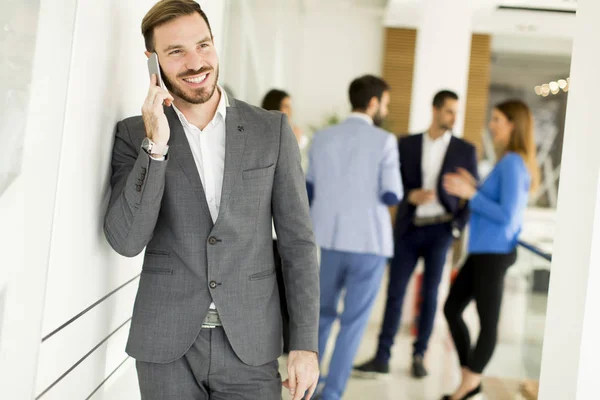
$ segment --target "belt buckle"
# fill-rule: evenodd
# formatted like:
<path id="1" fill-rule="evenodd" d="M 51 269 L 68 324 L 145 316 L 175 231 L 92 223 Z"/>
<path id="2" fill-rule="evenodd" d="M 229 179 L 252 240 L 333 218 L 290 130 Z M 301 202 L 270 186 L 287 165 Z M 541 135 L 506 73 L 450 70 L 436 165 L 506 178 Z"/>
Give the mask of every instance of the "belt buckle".
<path id="1" fill-rule="evenodd" d="M 217 310 L 211 309 L 209 309 L 207 314 L 201 326 L 201 328 L 206 329 L 213 329 L 222 326 Z"/>

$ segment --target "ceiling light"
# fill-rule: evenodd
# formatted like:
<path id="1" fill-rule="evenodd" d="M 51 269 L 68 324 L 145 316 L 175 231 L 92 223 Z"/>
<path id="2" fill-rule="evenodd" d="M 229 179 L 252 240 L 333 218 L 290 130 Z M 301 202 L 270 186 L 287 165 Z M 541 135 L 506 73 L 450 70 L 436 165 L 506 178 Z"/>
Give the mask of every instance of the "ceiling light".
<path id="1" fill-rule="evenodd" d="M 535 93 L 540 96 L 546 97 L 551 94 L 555 95 L 559 93 L 561 90 L 566 93 L 569 89 L 570 83 L 570 78 L 565 79 L 561 79 L 540 85 L 535 86 L 534 89 Z"/>

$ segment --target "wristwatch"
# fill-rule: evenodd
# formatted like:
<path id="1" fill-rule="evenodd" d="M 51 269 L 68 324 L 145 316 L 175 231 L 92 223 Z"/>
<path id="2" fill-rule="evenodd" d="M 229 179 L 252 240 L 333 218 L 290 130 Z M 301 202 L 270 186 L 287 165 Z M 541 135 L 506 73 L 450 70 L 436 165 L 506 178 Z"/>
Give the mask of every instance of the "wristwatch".
<path id="1" fill-rule="evenodd" d="M 454 226 L 452 226 L 452 235 L 454 239 L 459 239 L 461 235 L 461 231 L 458 227 Z"/>
<path id="2" fill-rule="evenodd" d="M 147 137 L 143 139 L 141 147 L 147 154 L 152 155 L 166 156 L 168 152 L 169 146 L 167 145 L 159 145 L 153 142 Z"/>

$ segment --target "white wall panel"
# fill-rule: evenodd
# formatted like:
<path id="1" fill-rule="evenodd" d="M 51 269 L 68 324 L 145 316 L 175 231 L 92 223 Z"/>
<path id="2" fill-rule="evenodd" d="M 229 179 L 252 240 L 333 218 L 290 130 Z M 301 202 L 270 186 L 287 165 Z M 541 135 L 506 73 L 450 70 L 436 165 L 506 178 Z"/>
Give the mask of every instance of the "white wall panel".
<path id="1" fill-rule="evenodd" d="M 137 374 L 135 364 L 135 360 L 128 358 L 103 384 L 89 400 L 139 400 L 141 397 L 137 386 L 132 385 L 131 382 L 137 382 Z"/>
<path id="2" fill-rule="evenodd" d="M 118 1 L 80 2 L 77 11 L 69 89 L 62 147 L 47 287 L 46 305 L 43 329 L 45 335 L 138 273 L 142 262 L 138 259 L 128 260 L 116 254 L 105 240 L 102 228 L 109 190 L 110 159 L 116 121 L 139 112 L 147 89 L 148 79 L 142 38 L 139 28 L 141 18 L 154 1 L 129 2 L 130 8 Z"/>
<path id="3" fill-rule="evenodd" d="M 131 317 L 133 301 L 136 293 L 139 280 L 135 278 L 133 281 L 73 322 L 45 340 L 42 344 L 39 357 L 39 367 L 36 388 L 36 393 L 40 394 L 50 386 L 90 351 L 112 333 L 120 326 Z M 122 357 L 124 348 L 117 350 L 118 357 Z"/>
<path id="4" fill-rule="evenodd" d="M 64 0 L 59 8 L 54 1 L 40 0 L 39 5 L 39 14 L 34 2 L 1 2 L 0 15 L 4 18 L 11 15 L 6 8 L 17 4 L 17 8 L 32 6 L 25 12 L 31 15 L 15 27 L 13 21 L 3 20 L 3 29 L 14 30 L 18 35 L 12 39 L 21 40 L 18 32 L 36 35 L 35 51 L 32 55 L 33 72 L 27 70 L 29 93 L 28 113 L 21 113 L 25 121 L 25 132 L 19 132 L 24 141 L 21 174 L 11 185 L 0 203 L 0 217 L 5 230 L 2 235 L 2 251 L 6 256 L 0 266 L 7 273 L 2 275 L 4 287 L 2 296 L 3 300 L 0 322 L 0 399 L 30 399 L 33 393 L 40 338 L 48 255 L 50 244 L 60 148 L 62 137 L 76 0 Z M 1 57 L 13 57 L 13 53 L 3 48 Z M 23 79 L 17 72 L 9 76 L 16 80 Z M 6 151 L 18 151 L 9 147 Z"/>
<path id="5" fill-rule="evenodd" d="M 71 371 L 53 387 L 41 396 L 36 397 L 36 399 L 51 400 L 68 400 L 72 399 L 80 400 L 85 399 L 95 391 L 104 381 L 106 376 L 120 364 L 127 356 L 123 350 L 126 341 L 130 323 L 128 323 L 123 326 Z M 128 384 L 134 389 L 138 382 L 134 381 Z"/>

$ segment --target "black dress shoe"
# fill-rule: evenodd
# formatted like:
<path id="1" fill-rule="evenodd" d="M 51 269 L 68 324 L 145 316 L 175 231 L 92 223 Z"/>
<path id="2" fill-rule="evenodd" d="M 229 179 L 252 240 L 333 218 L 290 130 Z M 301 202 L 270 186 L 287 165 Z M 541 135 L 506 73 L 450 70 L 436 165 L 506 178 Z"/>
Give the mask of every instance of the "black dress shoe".
<path id="1" fill-rule="evenodd" d="M 415 355 L 413 358 L 412 369 L 412 376 L 416 378 L 422 378 L 428 375 L 428 373 L 424 365 L 423 356 L 419 355 Z"/>
<path id="2" fill-rule="evenodd" d="M 466 400 L 470 399 L 475 396 L 481 393 L 482 392 L 482 388 L 481 383 L 480 385 L 464 396 L 459 400 Z M 440 400 L 449 400 L 453 397 L 450 395 L 446 395 Z"/>
<path id="3" fill-rule="evenodd" d="M 369 375 L 373 376 L 377 374 L 389 374 L 389 364 L 381 362 L 376 359 L 373 359 L 365 363 L 354 367 L 353 366 L 354 371 L 358 373 L 358 375 L 364 376 L 365 375 Z"/>

